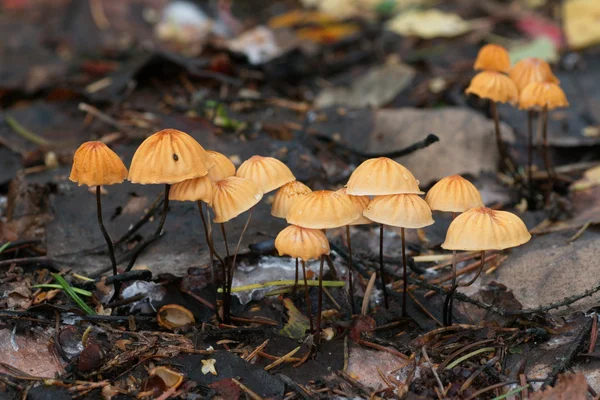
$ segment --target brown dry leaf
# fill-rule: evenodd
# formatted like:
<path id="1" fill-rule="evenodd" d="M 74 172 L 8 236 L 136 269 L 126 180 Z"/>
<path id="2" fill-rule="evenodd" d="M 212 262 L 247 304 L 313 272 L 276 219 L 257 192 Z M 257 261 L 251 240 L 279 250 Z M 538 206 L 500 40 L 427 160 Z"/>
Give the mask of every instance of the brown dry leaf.
<path id="1" fill-rule="evenodd" d="M 580 374 L 563 374 L 559 375 L 557 384 L 553 387 L 550 387 L 543 391 L 532 393 L 530 399 L 533 400 L 586 400 L 587 396 L 588 386 L 585 375 L 578 373 Z"/>
<path id="2" fill-rule="evenodd" d="M 50 350 L 48 339 L 40 336 L 32 335 L 16 335 L 11 341 L 11 329 L 2 329 L 0 332 L 0 360 L 5 363 L 30 375 L 49 378 L 53 378 L 64 373 L 63 365 Z M 1 366 L 0 372 L 6 372 Z M 14 345 L 18 346 L 15 349 Z"/>

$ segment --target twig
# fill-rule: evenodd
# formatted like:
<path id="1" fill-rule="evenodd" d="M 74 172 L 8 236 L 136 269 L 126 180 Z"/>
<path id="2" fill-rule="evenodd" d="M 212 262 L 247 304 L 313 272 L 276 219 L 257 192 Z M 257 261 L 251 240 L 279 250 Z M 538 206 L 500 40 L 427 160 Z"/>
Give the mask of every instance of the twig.
<path id="1" fill-rule="evenodd" d="M 245 358 L 246 362 L 250 362 L 255 356 L 265 348 L 268 343 L 269 343 L 270 339 L 267 339 L 253 351 Z"/>
<path id="2" fill-rule="evenodd" d="M 236 379 L 232 377 L 232 381 L 238 385 L 252 400 L 263 400 L 263 398 L 253 391 Z"/>
<path id="3" fill-rule="evenodd" d="M 281 357 L 272 363 L 268 365 L 263 369 L 266 371 L 268 371 L 283 363 L 294 355 L 300 350 L 301 346 L 299 346 L 294 349 L 285 355 Z"/>
<path id="4" fill-rule="evenodd" d="M 427 309 L 423 304 L 419 302 L 411 292 L 407 292 L 408 295 L 426 315 L 434 321 L 440 326 L 444 325 L 432 314 Z"/>
<path id="5" fill-rule="evenodd" d="M 370 297 L 375 284 L 376 278 L 376 274 L 377 273 L 373 272 L 369 280 L 362 303 L 361 312 L 362 316 L 367 314 Z"/>
<path id="6" fill-rule="evenodd" d="M 429 364 L 431 370 L 439 386 L 440 392 L 442 394 L 444 394 L 445 390 L 440 378 L 429 357 L 426 351 L 426 346 L 423 346 L 421 349 L 423 356 L 428 364 Z"/>

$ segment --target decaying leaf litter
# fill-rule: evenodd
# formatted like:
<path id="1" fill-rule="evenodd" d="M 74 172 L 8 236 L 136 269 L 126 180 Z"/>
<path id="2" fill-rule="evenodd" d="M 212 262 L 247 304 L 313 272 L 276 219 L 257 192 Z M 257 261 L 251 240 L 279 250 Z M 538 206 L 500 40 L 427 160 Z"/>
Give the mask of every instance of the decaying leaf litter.
<path id="1" fill-rule="evenodd" d="M 595 47 L 600 38 L 593 28 L 594 0 L 531 2 L 458 1 L 437 5 L 424 1 L 338 1 L 273 3 L 224 1 L 200 5 L 153 0 L 135 2 L 83 1 L 5 1 L 1 2 L 0 89 L 0 287 L 0 388 L 11 398 L 212 398 L 508 398 L 592 398 L 598 394 L 596 292 L 600 290 L 595 273 L 598 236 L 598 132 Z M 312 336 L 304 287 L 282 286 L 281 280 L 294 282 L 296 260 L 276 255 L 273 240 L 287 224 L 271 215 L 272 191 L 256 205 L 243 239 L 232 286 L 231 321 L 226 325 L 215 318 L 214 308 L 222 306 L 210 266 L 211 258 L 196 204 L 170 201 L 167 221 L 159 237 L 141 253 L 133 270 L 124 271 L 136 250 L 154 234 L 164 203 L 159 186 L 124 183 L 100 188 L 104 224 L 113 241 L 119 272 L 115 277 L 97 221 L 95 193 L 68 181 L 75 150 L 84 141 L 101 140 L 129 165 L 141 140 L 166 127 L 187 132 L 206 148 L 226 154 L 236 167 L 255 154 L 281 159 L 299 180 L 314 190 L 341 188 L 361 161 L 378 156 L 394 157 L 416 175 L 424 192 L 445 176 L 460 173 L 476 185 L 486 206 L 519 214 L 534 238 L 515 250 L 486 252 L 483 279 L 454 294 L 452 326 L 443 326 L 444 301 L 452 283 L 452 252 L 441 250 L 452 215 L 434 211 L 435 225 L 405 231 L 409 267 L 407 317 L 403 318 L 401 228 L 385 227 L 382 252 L 390 307 L 384 308 L 379 270 L 379 226 L 351 225 L 354 317 L 347 294 L 349 255 L 345 229 L 327 229 L 332 255 L 325 263 L 322 336 Z M 481 46 L 491 42 L 507 47 L 512 58 L 539 57 L 549 59 L 571 106 L 549 114 L 548 135 L 554 170 L 551 193 L 541 152 L 534 152 L 533 196 L 527 184 L 527 112 L 507 105 L 498 106 L 503 139 L 518 170 L 506 169 L 497 155 L 493 121 L 486 102 L 463 93 L 473 76 L 472 65 Z M 319 261 L 306 263 L 312 317 L 317 313 Z M 469 280 L 480 266 L 479 254 L 459 252 L 457 273 Z M 229 243 L 236 243 L 244 227 L 244 217 L 227 224 Z M 217 224 L 213 225 L 214 248 L 219 255 L 227 252 Z"/>

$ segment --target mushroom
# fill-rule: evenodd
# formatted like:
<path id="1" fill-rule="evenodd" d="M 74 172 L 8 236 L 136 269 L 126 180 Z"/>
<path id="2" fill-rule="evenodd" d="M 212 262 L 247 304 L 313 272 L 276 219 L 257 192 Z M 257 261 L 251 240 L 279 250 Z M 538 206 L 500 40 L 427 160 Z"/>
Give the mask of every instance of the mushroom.
<path id="1" fill-rule="evenodd" d="M 232 263 L 227 267 L 222 263 L 224 283 L 223 294 L 223 313 L 225 322 L 229 324 L 230 316 L 230 311 L 231 289 L 235 265 L 241 242 L 251 220 L 253 207 L 263 198 L 263 192 L 259 186 L 252 180 L 234 176 L 230 176 L 214 184 L 213 191 L 212 207 L 215 214 L 214 222 L 221 224 L 222 232 L 225 232 L 224 223 L 236 217 L 246 211 L 250 210 L 249 215 L 240 235 L 234 254 Z"/>
<path id="2" fill-rule="evenodd" d="M 526 58 L 516 63 L 509 73 L 510 78 L 514 81 L 520 93 L 531 83 L 539 83 L 548 82 L 558 84 L 561 83 L 552 72 L 548 63 L 542 59 L 536 58 Z M 528 175 L 528 183 L 530 195 L 529 197 L 533 199 L 532 172 L 533 146 L 533 128 L 534 110 L 530 109 L 528 112 L 528 165 L 527 171 Z"/>
<path id="3" fill-rule="evenodd" d="M 345 226 L 347 243 L 349 253 L 348 272 L 348 278 L 349 286 L 348 290 L 349 300 L 351 307 L 351 311 L 353 315 L 356 314 L 354 302 L 353 269 L 353 264 L 351 240 L 350 226 L 363 225 L 371 224 L 373 221 L 370 220 L 363 215 L 363 211 L 367 208 L 371 200 L 368 196 L 360 196 L 348 195 L 346 187 L 336 191 L 341 194 L 348 196 L 360 213 L 360 217 L 355 221 Z"/>
<path id="4" fill-rule="evenodd" d="M 498 211 L 483 207 L 475 207 L 456 217 L 450 225 L 444 242 L 441 247 L 448 250 L 481 251 L 481 265 L 474 278 L 466 284 L 459 283 L 460 286 L 469 286 L 477 279 L 484 267 L 486 250 L 501 250 L 522 245 L 530 240 L 531 236 L 522 220 L 514 214 L 504 211 Z M 451 299 L 458 285 L 454 285 L 449 294 Z"/>
<path id="5" fill-rule="evenodd" d="M 96 186 L 96 192 L 97 216 L 99 225 L 107 245 L 109 256 L 112 266 L 113 274 L 117 275 L 117 265 L 114 253 L 113 243 L 103 224 L 101 200 L 101 186 L 122 183 L 127 177 L 128 171 L 120 157 L 103 143 L 98 141 L 90 141 L 82 144 L 75 153 L 72 168 L 69 179 L 79 185 L 87 185 L 91 187 Z"/>
<path id="6" fill-rule="evenodd" d="M 237 171 L 236 176 L 253 180 L 259 185 L 265 194 L 295 180 L 295 178 L 291 171 L 284 163 L 277 159 L 272 157 L 264 157 L 256 155 L 241 163 Z"/>
<path id="7" fill-rule="evenodd" d="M 551 190 L 555 174 L 552 168 L 549 151 L 549 147 L 547 134 L 548 110 L 570 106 L 564 92 L 557 83 L 547 82 L 533 82 L 526 86 L 520 94 L 519 105 L 519 109 L 536 110 L 541 110 L 542 116 L 542 122 L 543 152 L 545 167 L 549 177 L 549 185 Z"/>
<path id="8" fill-rule="evenodd" d="M 325 190 L 311 192 L 295 202 L 290 209 L 286 219 L 289 224 L 296 225 L 305 228 L 325 230 L 345 226 L 355 221 L 360 217 L 360 213 L 349 197 L 333 191 Z M 316 332 L 317 342 L 320 342 L 320 330 L 322 303 L 322 284 L 324 261 L 323 254 L 320 261 L 318 311 L 316 325 Z"/>
<path id="9" fill-rule="evenodd" d="M 477 74 L 471 81 L 469 86 L 464 92 L 468 94 L 474 94 L 483 99 L 489 99 L 491 111 L 494 120 L 495 134 L 498 151 L 502 161 L 510 171 L 514 173 L 515 167 L 510 160 L 507 153 L 502 140 L 496 102 L 516 104 L 519 98 L 519 94 L 516 84 L 507 76 L 501 72 L 489 71 L 485 71 Z"/>
<path id="10" fill-rule="evenodd" d="M 407 270 L 407 264 L 405 240 L 405 229 L 416 229 L 425 227 L 434 224 L 431 211 L 427 203 L 418 194 L 394 194 L 390 195 L 376 196 L 370 203 L 363 215 L 373 221 L 381 224 L 381 226 L 388 225 L 401 228 L 401 236 L 403 263 L 403 293 L 402 316 L 406 317 L 407 291 L 408 287 Z"/>
<path id="11" fill-rule="evenodd" d="M 207 214 L 209 213 L 208 208 L 212 203 L 213 191 L 213 185 L 215 181 L 224 179 L 235 174 L 235 167 L 231 161 L 223 154 L 213 151 L 207 151 L 208 155 L 214 160 L 215 165 L 209 169 L 208 174 L 200 178 L 189 179 L 172 185 L 169 192 L 169 200 L 174 201 L 193 201 L 197 203 L 198 208 L 202 223 L 208 248 L 209 247 L 212 283 L 216 288 L 215 276 L 213 266 L 213 257 L 216 256 L 224 269 L 224 261 L 215 250 L 212 238 L 212 228 L 210 222 L 210 216 L 205 219 L 202 203 L 207 203 Z M 215 312 L 218 317 L 217 307 L 215 307 Z"/>
<path id="12" fill-rule="evenodd" d="M 502 46 L 494 44 L 489 44 L 481 47 L 474 64 L 474 70 L 494 71 L 504 73 L 508 73 L 510 69 L 510 57 L 508 51 Z"/>
<path id="13" fill-rule="evenodd" d="M 307 282 L 306 269 L 305 262 L 314 259 L 318 259 L 330 253 L 330 247 L 326 236 L 321 230 L 305 228 L 294 225 L 290 225 L 281 231 L 277 236 L 275 240 L 275 246 L 280 256 L 286 255 L 296 258 L 296 262 L 301 259 L 305 291 L 305 299 L 307 306 L 307 315 L 309 319 L 311 332 L 313 330 L 313 323 L 310 299 L 309 294 L 309 288 Z"/>
<path id="14" fill-rule="evenodd" d="M 167 304 L 160 308 L 157 313 L 157 321 L 160 326 L 170 330 L 179 329 L 195 323 L 195 319 L 192 313 L 188 309 L 176 304 Z"/>
<path id="15" fill-rule="evenodd" d="M 346 193 L 355 196 L 359 195 L 376 196 L 398 194 L 424 194 L 419 188 L 419 182 L 407 168 L 389 158 L 382 157 L 367 160 L 360 164 L 351 175 L 346 186 Z M 385 278 L 383 260 L 383 245 L 384 223 L 380 224 L 379 258 L 380 270 L 380 276 L 384 298 L 385 309 L 389 308 L 389 304 L 385 282 Z"/>
<path id="16" fill-rule="evenodd" d="M 131 270 L 137 258 L 146 247 L 160 236 L 166 219 L 169 201 L 169 193 L 171 185 L 187 180 L 206 176 L 210 167 L 215 166 L 215 162 L 195 139 L 186 133 L 173 129 L 166 129 L 155 133 L 143 141 L 134 154 L 129 171 L 128 181 L 139 184 L 165 184 L 162 216 L 153 237 L 138 247 L 127 266 L 126 271 Z"/>
<path id="17" fill-rule="evenodd" d="M 444 178 L 437 182 L 428 192 L 425 199 L 431 209 L 444 212 L 452 212 L 452 220 L 454 220 L 457 213 L 462 213 L 472 208 L 484 206 L 480 193 L 473 184 L 459 175 L 453 175 Z M 446 298 L 443 311 L 443 323 L 448 326 L 452 324 L 452 296 L 449 294 Z M 456 286 L 456 250 L 453 250 L 452 259 L 452 287 Z"/>
<path id="18" fill-rule="evenodd" d="M 291 207 L 296 201 L 312 191 L 310 188 L 301 182 L 295 180 L 290 182 L 289 182 L 279 188 L 274 197 L 271 210 L 272 215 L 277 218 L 285 218 Z M 294 294 L 297 287 L 299 272 L 299 261 L 296 257 L 295 272 L 295 281 L 293 289 Z"/>

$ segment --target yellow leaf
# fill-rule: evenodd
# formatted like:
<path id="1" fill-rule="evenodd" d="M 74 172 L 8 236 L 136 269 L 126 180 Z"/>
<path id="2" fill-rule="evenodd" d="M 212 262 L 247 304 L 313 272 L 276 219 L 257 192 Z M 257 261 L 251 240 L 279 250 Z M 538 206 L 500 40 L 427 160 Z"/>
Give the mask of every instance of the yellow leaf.
<path id="1" fill-rule="evenodd" d="M 596 0 L 571 0 L 563 2 L 563 7 L 564 27 L 565 33 L 569 47 L 576 49 L 587 47 L 595 44 L 600 43 L 600 25 L 598 22 L 598 17 L 600 14 L 600 1 Z"/>
<path id="2" fill-rule="evenodd" d="M 471 26 L 470 22 L 464 20 L 456 14 L 448 13 L 435 9 L 424 10 L 414 10 L 401 13 L 388 22 L 387 29 L 400 35 L 405 36 L 416 36 L 425 39 L 430 39 L 438 37 L 453 37 L 461 35 L 471 30 Z"/>

